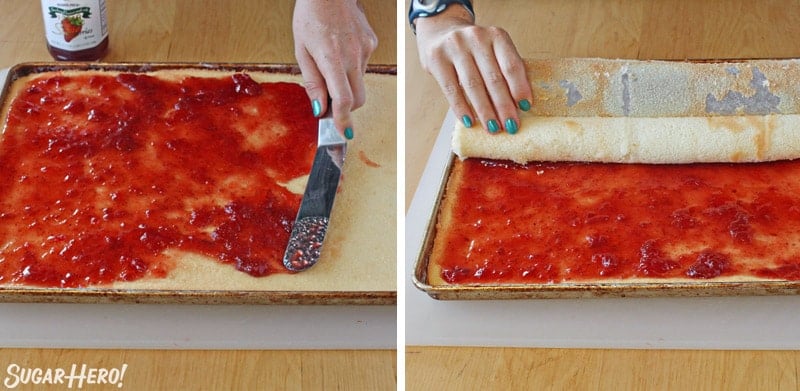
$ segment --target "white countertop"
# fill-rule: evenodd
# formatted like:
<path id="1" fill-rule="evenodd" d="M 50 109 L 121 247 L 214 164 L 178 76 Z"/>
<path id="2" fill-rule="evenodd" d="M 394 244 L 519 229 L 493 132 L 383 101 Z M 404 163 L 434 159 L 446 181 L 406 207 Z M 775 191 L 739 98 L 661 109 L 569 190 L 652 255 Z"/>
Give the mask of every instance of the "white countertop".
<path id="1" fill-rule="evenodd" d="M 248 305 L 169 305 L 115 304 L 7 304 L 0 304 L 0 347 L 124 348 L 239 349 L 394 349 L 396 344 L 396 306 L 316 306 Z"/>

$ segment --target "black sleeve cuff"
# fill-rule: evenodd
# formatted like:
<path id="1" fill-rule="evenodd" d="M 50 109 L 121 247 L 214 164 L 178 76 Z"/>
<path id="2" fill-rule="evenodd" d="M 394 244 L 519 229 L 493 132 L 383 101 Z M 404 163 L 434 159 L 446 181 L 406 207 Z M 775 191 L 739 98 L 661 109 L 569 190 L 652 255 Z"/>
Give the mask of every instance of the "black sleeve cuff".
<path id="1" fill-rule="evenodd" d="M 409 23 L 413 32 L 416 33 L 415 20 L 420 17 L 427 17 L 436 15 L 444 11 L 449 6 L 452 4 L 458 4 L 464 6 L 471 15 L 474 21 L 475 15 L 471 0 L 437 0 L 429 1 L 429 4 L 424 4 L 422 0 L 411 0 L 408 17 L 409 19 Z"/>

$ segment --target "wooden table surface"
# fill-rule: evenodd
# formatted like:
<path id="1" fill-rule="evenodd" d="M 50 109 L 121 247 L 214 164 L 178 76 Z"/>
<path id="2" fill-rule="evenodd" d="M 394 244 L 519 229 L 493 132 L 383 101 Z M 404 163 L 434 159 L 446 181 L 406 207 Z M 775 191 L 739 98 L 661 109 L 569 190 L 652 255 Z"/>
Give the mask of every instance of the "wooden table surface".
<path id="1" fill-rule="evenodd" d="M 516 43 L 521 55 L 528 58 L 591 57 L 646 59 L 766 58 L 800 57 L 800 4 L 796 1 L 690 1 L 686 0 L 636 1 L 587 0 L 561 1 L 510 0 L 500 1 L 478 0 L 476 4 L 477 23 L 498 25 L 507 29 Z M 628 390 L 659 389 L 779 390 L 800 388 L 800 351 L 704 351 L 463 348 L 408 346 L 406 350 L 406 385 L 409 390 L 482 389 L 592 390 L 599 389 Z M 406 135 L 406 208 L 410 203 L 448 107 L 434 80 L 419 67 L 414 38 L 406 31 Z"/>
<path id="2" fill-rule="evenodd" d="M 122 389 L 143 390 L 205 390 L 294 389 L 392 390 L 396 388 L 396 352 L 392 350 L 344 351 L 190 351 L 59 349 L 0 349 L 0 379 L 5 379 L 8 365 L 16 364 L 22 367 L 56 368 L 85 363 L 89 367 L 118 367 L 124 363 L 128 364 Z M 225 0 L 111 0 L 107 2 L 110 31 L 110 51 L 104 61 L 115 62 L 135 61 L 152 62 L 249 62 L 294 63 L 291 17 L 294 1 Z M 1 0 L 0 11 L 6 23 L 0 24 L 0 69 L 27 61 L 52 61 L 44 40 L 40 2 L 28 0 Z M 371 59 L 372 64 L 396 64 L 396 7 L 383 0 L 361 0 L 380 42 Z M 117 389 L 116 386 L 91 386 L 92 389 Z"/>

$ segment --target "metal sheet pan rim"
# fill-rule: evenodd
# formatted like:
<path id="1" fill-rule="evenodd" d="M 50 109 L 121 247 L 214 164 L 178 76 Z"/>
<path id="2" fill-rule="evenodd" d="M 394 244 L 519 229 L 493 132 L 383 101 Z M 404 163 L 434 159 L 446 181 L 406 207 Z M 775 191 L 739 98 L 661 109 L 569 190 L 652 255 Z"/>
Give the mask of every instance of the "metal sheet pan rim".
<path id="1" fill-rule="evenodd" d="M 217 290 L 166 290 L 83 288 L 5 288 L 0 288 L 0 302 L 45 303 L 91 303 L 100 304 L 123 303 L 149 304 L 274 304 L 297 305 L 392 305 L 396 303 L 396 291 L 239 291 Z"/>
<path id="2" fill-rule="evenodd" d="M 107 304 L 111 303 L 160 304 L 265 304 L 288 305 L 396 305 L 396 291 L 265 291 L 187 290 L 85 288 L 60 288 L 20 287 L 6 285 L 0 287 L 0 302 L 35 303 L 86 303 Z M 62 70 L 103 70 L 137 72 L 146 72 L 171 69 L 195 69 L 229 71 L 253 71 L 299 75 L 300 71 L 296 64 L 265 63 L 232 63 L 140 62 L 109 63 L 61 62 L 28 62 L 14 65 L 9 70 L 0 91 L 0 102 L 4 102 L 13 81 L 20 77 L 35 73 Z M 370 65 L 366 68 L 368 73 L 394 75 L 398 73 L 395 65 Z"/>
<path id="3" fill-rule="evenodd" d="M 160 70 L 181 69 L 193 69 L 227 71 L 256 71 L 272 73 L 286 73 L 300 76 L 299 66 L 295 64 L 279 63 L 220 63 L 188 62 L 121 62 L 117 63 L 65 62 L 27 62 L 17 64 L 9 68 L 8 77 L 12 82 L 14 76 L 24 76 L 34 73 L 38 73 L 68 69 L 73 70 L 88 70 L 129 72 L 142 73 Z M 367 73 L 397 75 L 396 66 L 383 64 L 372 64 L 367 66 Z"/>

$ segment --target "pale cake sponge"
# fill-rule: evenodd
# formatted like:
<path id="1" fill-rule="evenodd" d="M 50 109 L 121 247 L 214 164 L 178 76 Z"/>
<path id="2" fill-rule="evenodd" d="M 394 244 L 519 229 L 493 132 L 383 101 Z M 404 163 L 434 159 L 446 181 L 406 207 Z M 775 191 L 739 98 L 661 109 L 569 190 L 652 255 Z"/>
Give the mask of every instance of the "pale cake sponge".
<path id="1" fill-rule="evenodd" d="M 760 60 L 729 63 L 705 63 L 590 59 L 529 60 L 527 64 L 534 94 L 533 108 L 522 116 L 518 134 L 490 134 L 477 127 L 469 129 L 457 123 L 453 136 L 453 150 L 460 158 L 475 157 L 512 160 L 519 163 L 534 161 L 573 161 L 639 163 L 745 162 L 770 161 L 800 157 L 800 110 L 793 80 L 800 80 L 800 63 L 796 60 Z"/>
<path id="2" fill-rule="evenodd" d="M 276 274 L 263 277 L 254 277 L 205 256 L 173 250 L 166 250 L 164 255 L 174 262 L 175 267 L 166 278 L 146 278 L 136 281 L 115 283 L 111 286 L 94 286 L 82 289 L 158 290 L 205 291 L 340 292 L 396 291 L 396 236 L 393 231 L 396 224 L 396 136 L 394 130 L 396 99 L 396 76 L 369 73 L 364 77 L 369 98 L 365 105 L 353 113 L 353 120 L 356 125 L 356 137 L 348 143 L 348 152 L 343 172 L 343 180 L 336 198 L 328 232 L 319 263 L 307 271 L 295 274 Z M 149 72 L 148 74 L 165 79 L 176 80 L 189 76 L 202 77 L 228 77 L 234 72 L 191 68 Z M 52 76 L 54 73 L 36 73 L 14 81 L 3 103 L 0 115 L 0 124 L 5 124 L 9 104 L 24 83 L 31 79 Z M 300 75 L 246 71 L 257 82 L 302 82 Z M 282 185 L 297 193 L 302 193 L 307 177 L 303 176 Z M 94 73 L 117 75 L 116 71 L 88 71 L 66 70 L 61 74 L 79 74 Z M 0 283 L 0 287 L 39 289 L 34 287 Z M 387 227 L 391 228 L 391 234 L 386 234 Z M 365 162 L 360 155 L 371 160 Z"/>
<path id="3" fill-rule="evenodd" d="M 457 126 L 453 139 L 453 149 L 461 158 L 472 157 L 512 160 L 518 163 L 533 161 L 572 161 L 625 163 L 749 162 L 770 161 L 800 157 L 800 115 L 787 115 L 643 118 L 625 117 L 537 117 L 523 114 L 521 130 L 515 135 L 504 133 L 493 135 L 486 132 Z"/>

